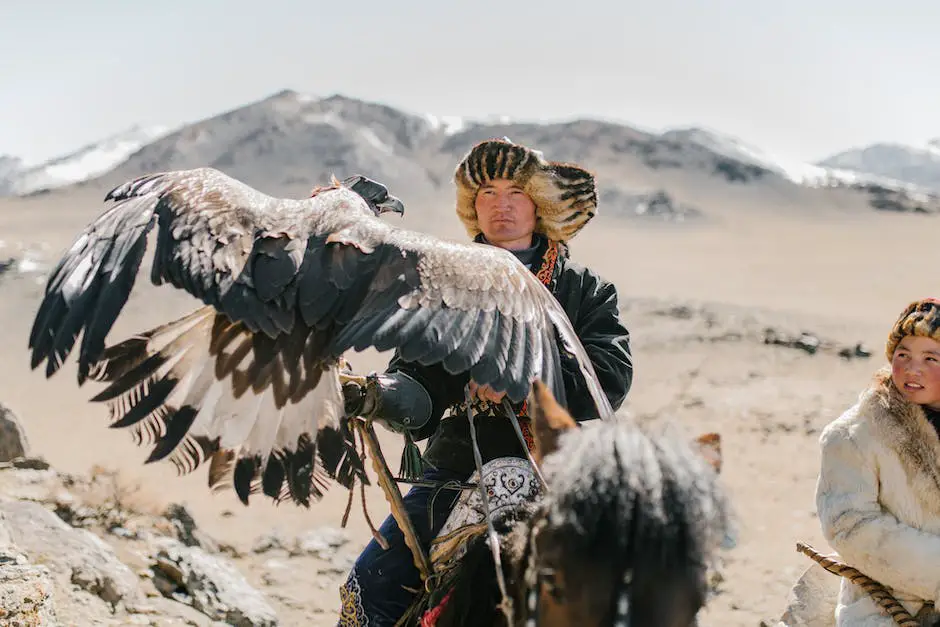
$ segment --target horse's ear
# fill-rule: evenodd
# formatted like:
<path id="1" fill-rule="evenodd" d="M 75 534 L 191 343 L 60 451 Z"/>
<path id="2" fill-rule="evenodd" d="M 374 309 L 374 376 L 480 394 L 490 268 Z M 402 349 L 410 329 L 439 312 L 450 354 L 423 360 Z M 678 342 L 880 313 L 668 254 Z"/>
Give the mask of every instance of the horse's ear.
<path id="1" fill-rule="evenodd" d="M 541 465 L 544 458 L 558 448 L 558 440 L 561 433 L 577 427 L 577 423 L 572 417 L 557 401 L 548 387 L 539 380 L 534 380 L 529 397 L 529 412 L 532 422 L 535 447 L 533 456 L 537 464 Z"/>
<path id="2" fill-rule="evenodd" d="M 701 435 L 694 439 L 694 443 L 702 457 L 714 468 L 717 473 L 720 473 L 722 465 L 721 437 L 718 433 L 710 432 Z"/>

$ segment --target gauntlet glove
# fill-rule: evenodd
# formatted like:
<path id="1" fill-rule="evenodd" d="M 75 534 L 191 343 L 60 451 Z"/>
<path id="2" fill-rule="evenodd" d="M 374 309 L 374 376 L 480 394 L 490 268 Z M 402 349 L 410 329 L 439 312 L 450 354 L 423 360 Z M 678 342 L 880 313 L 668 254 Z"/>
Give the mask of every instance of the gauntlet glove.
<path id="1" fill-rule="evenodd" d="M 348 416 L 354 415 L 374 420 L 394 432 L 403 433 L 417 430 L 424 426 L 430 419 L 432 408 L 432 402 L 429 394 L 422 385 L 409 376 L 399 372 L 388 374 L 369 374 L 364 386 L 354 382 L 349 382 L 343 385 L 345 411 Z"/>

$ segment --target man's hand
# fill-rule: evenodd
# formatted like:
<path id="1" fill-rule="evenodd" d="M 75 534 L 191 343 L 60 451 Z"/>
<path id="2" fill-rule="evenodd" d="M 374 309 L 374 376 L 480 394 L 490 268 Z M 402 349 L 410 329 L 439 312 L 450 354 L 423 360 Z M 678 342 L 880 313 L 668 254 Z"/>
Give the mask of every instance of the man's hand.
<path id="1" fill-rule="evenodd" d="M 469 383 L 469 390 L 472 397 L 497 404 L 499 404 L 505 396 L 505 392 L 497 392 L 488 384 L 481 386 L 474 381 L 472 379 Z"/>

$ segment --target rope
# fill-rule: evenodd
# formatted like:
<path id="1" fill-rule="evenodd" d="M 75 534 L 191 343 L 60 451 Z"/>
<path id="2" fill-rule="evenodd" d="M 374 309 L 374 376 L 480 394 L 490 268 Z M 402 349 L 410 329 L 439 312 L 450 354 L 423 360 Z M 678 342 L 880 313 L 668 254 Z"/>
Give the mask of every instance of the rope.
<path id="1" fill-rule="evenodd" d="M 502 597 L 500 608 L 506 617 L 508 626 L 513 624 L 513 604 L 508 594 L 505 580 L 503 574 L 498 537 L 494 527 L 489 506 L 487 491 L 483 483 L 482 456 L 478 444 L 475 426 L 475 417 L 472 407 L 469 385 L 464 388 L 467 405 L 467 413 L 475 464 L 479 478 L 478 485 L 481 496 L 487 527 L 487 538 L 493 554 L 497 581 Z"/>
<path id="2" fill-rule="evenodd" d="M 884 585 L 865 575 L 856 569 L 842 562 L 820 554 L 807 544 L 797 543 L 796 547 L 797 551 L 808 556 L 821 566 L 827 571 L 845 578 L 862 588 L 873 600 L 882 609 L 901 627 L 920 627 L 920 622 L 913 617 L 888 590 Z"/>
<path id="3" fill-rule="evenodd" d="M 406 544 L 411 551 L 415 565 L 419 571 L 422 581 L 426 582 L 433 573 L 433 569 L 428 556 L 423 549 L 413 524 L 405 508 L 401 493 L 388 467 L 373 427 L 371 421 L 355 420 L 353 423 L 362 435 L 365 446 L 369 451 L 377 477 L 378 482 L 390 506 L 391 514 L 397 522 Z"/>
<path id="4" fill-rule="evenodd" d="M 504 397 L 502 401 L 502 406 L 509 420 L 510 421 L 526 455 L 528 461 L 541 483 L 544 489 L 548 490 L 548 485 L 543 475 L 530 450 L 523 434 L 517 417 L 511 406 L 508 398 Z"/>

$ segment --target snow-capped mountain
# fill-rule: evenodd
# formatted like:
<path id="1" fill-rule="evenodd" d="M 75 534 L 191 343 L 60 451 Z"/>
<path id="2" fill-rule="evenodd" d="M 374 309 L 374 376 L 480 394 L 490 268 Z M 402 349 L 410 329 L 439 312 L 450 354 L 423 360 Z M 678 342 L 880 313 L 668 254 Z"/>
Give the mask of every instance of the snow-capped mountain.
<path id="1" fill-rule="evenodd" d="M 23 162 L 20 158 L 7 155 L 0 155 L 0 196 L 6 195 L 11 193 L 12 184 L 11 183 L 14 177 L 22 170 L 24 166 Z"/>
<path id="2" fill-rule="evenodd" d="M 662 138 L 673 141 L 695 143 L 721 155 L 768 169 L 798 184 L 812 184 L 820 180 L 824 175 L 824 168 L 800 162 L 781 160 L 733 136 L 708 129 L 697 127 L 669 129 L 662 134 Z"/>
<path id="3" fill-rule="evenodd" d="M 842 169 L 864 174 L 886 177 L 940 191 L 940 139 L 934 139 L 921 146 L 910 146 L 894 143 L 879 143 L 838 153 L 819 162 L 821 166 Z"/>
<path id="4" fill-rule="evenodd" d="M 8 193 L 21 195 L 44 189 L 51 189 L 93 178 L 114 168 L 142 147 L 172 131 L 167 126 L 142 126 L 138 125 L 97 142 L 86 145 L 71 153 L 34 166 L 11 171 L 5 178 L 0 164 L 0 180 L 7 180 Z"/>
<path id="5" fill-rule="evenodd" d="M 457 133 L 465 129 L 467 125 L 467 121 L 458 116 L 440 116 L 428 113 L 424 116 L 432 130 L 440 130 L 449 135 Z"/>
<path id="6" fill-rule="evenodd" d="M 0 179 L 7 177 L 23 169 L 24 163 L 20 158 L 7 155 L 0 155 Z"/>
<path id="7" fill-rule="evenodd" d="M 661 137 L 675 140 L 696 143 L 718 154 L 766 168 L 797 184 L 812 187 L 847 187 L 863 185 L 875 185 L 910 193 L 925 193 L 929 190 L 919 188 L 921 184 L 906 177 L 900 177 L 885 170 L 875 171 L 861 167 L 853 167 L 857 163 L 848 158 L 841 161 L 828 160 L 815 164 L 778 158 L 750 145 L 735 137 L 707 129 L 691 127 L 668 130 Z M 938 166 L 940 166 L 940 146 L 934 148 Z"/>
<path id="8" fill-rule="evenodd" d="M 735 188 L 750 187 L 758 193 L 779 194 L 789 202 L 814 203 L 816 198 L 844 207 L 858 199 L 882 211 L 940 213 L 940 194 L 890 177 L 831 166 L 778 158 L 737 138 L 705 128 L 675 128 L 662 133 L 613 122 L 585 118 L 561 122 L 514 120 L 498 115 L 482 119 L 414 113 L 336 94 L 322 98 L 285 89 L 273 95 L 176 128 L 138 126 L 33 168 L 13 159 L 0 160 L 0 195 L 21 194 L 87 181 L 104 188 L 152 172 L 207 166 L 214 167 L 270 194 L 302 195 L 333 177 L 363 172 L 406 194 L 412 205 L 440 206 L 451 201 L 452 166 L 478 141 L 502 136 L 538 148 L 556 160 L 592 163 L 614 213 L 619 205 L 635 206 L 632 197 L 655 190 L 677 194 L 677 202 L 714 193 L 720 204 L 725 193 L 739 193 Z M 939 139 L 926 149 L 940 160 Z M 422 220 L 437 220 L 441 212 L 429 212 Z M 705 176 L 720 185 L 702 185 Z M 827 188 L 838 188 L 835 196 Z M 10 175 L 4 183 L 3 170 Z"/>
<path id="9" fill-rule="evenodd" d="M 448 136 L 457 134 L 466 131 L 471 128 L 476 127 L 507 125 L 514 123 L 514 121 L 510 116 L 504 115 L 493 115 L 476 118 L 466 118 L 458 116 L 437 115 L 432 113 L 425 113 L 423 117 L 429 125 L 431 130 L 441 132 Z"/>

